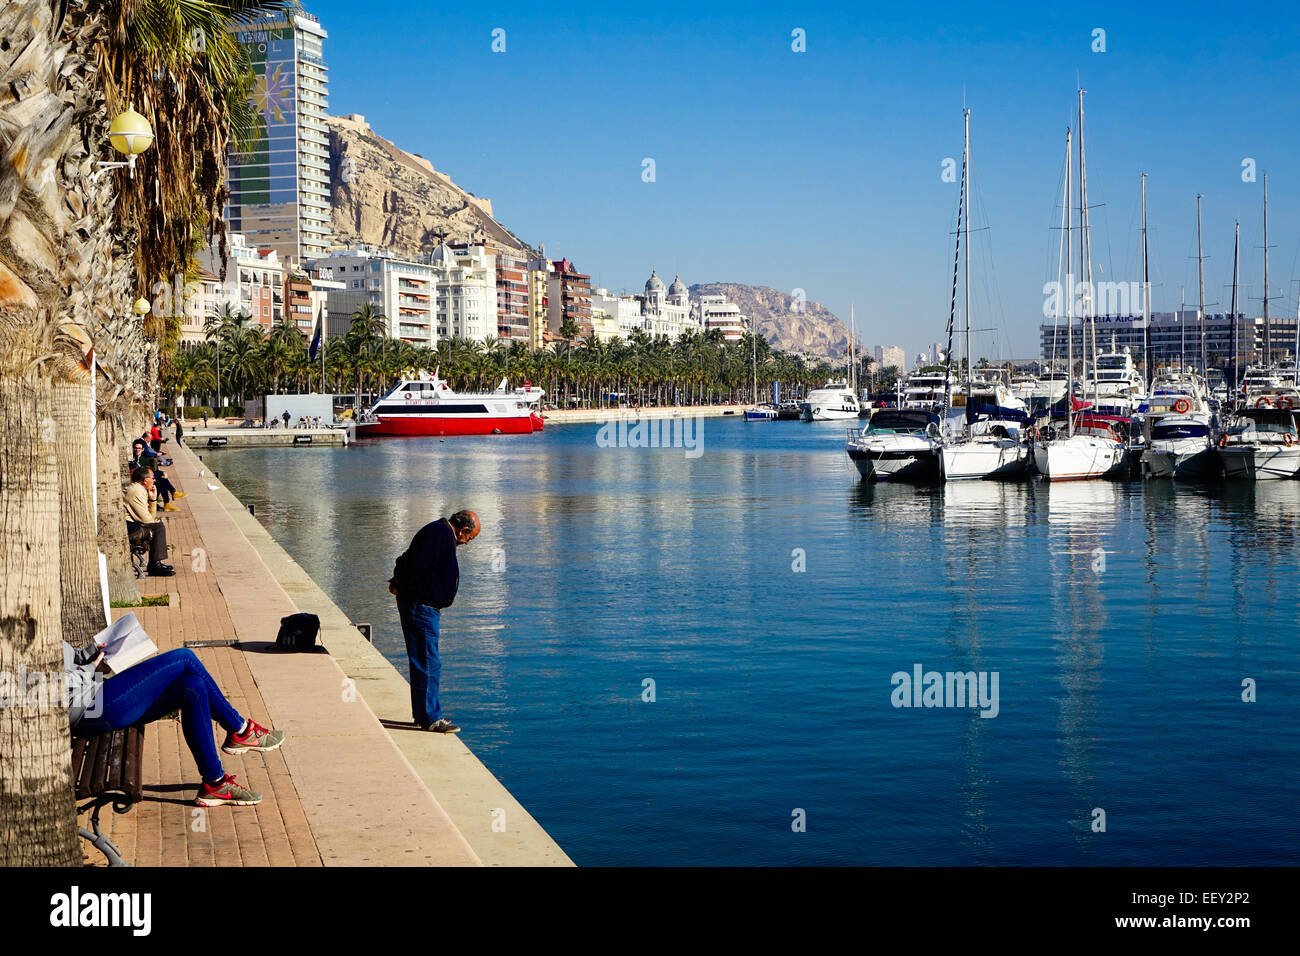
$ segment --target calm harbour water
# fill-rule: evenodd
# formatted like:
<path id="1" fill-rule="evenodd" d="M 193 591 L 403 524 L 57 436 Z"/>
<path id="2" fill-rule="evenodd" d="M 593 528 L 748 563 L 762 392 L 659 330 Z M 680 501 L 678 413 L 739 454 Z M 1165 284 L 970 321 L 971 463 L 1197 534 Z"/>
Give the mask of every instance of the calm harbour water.
<path id="1" fill-rule="evenodd" d="M 1300 535 L 1300 481 L 1176 488 L 1172 483 L 973 483 L 925 488 L 865 485 L 847 460 L 843 425 L 705 420 L 703 451 L 597 447 L 597 425 L 552 426 L 534 436 L 366 440 L 346 449 L 205 450 L 203 458 L 352 620 L 373 622 L 377 646 L 406 673 L 400 625 L 386 585 L 394 560 L 421 524 L 465 506 L 481 513 L 483 534 L 461 550 L 461 594 L 443 617 L 444 706 L 467 743 L 578 864 L 1300 864 L 1300 678 L 1297 674 L 1297 539 Z M 972 709 L 894 708 L 890 675 L 919 665 L 935 671 L 998 671 L 1000 713 L 991 720 Z M 1256 681 L 1258 701 L 1242 702 L 1242 679 Z M 1094 807 L 1106 811 L 1106 833 L 1092 832 Z M 791 830 L 796 808 L 806 812 L 806 833 Z M 644 679 L 654 680 L 655 701 L 642 701 Z"/>

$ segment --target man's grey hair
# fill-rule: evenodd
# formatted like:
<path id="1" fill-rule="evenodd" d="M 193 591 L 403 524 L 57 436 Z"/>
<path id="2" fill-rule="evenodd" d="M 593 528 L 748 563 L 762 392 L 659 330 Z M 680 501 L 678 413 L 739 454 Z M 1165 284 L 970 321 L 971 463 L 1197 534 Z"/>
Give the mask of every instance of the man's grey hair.
<path id="1" fill-rule="evenodd" d="M 467 510 L 461 510 L 451 515 L 447 520 L 455 532 L 472 530 L 475 524 L 475 518 L 473 513 Z"/>

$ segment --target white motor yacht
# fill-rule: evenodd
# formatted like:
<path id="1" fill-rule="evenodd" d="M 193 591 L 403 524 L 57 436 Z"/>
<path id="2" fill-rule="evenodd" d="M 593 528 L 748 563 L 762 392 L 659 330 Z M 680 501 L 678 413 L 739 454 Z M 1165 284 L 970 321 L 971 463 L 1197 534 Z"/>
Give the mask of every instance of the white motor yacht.
<path id="1" fill-rule="evenodd" d="M 1225 477 L 1231 479 L 1270 480 L 1295 478 L 1300 471 L 1300 448 L 1295 421 L 1290 411 L 1281 409 L 1246 407 L 1239 411 L 1219 438 L 1217 452 L 1223 466 Z"/>
<path id="2" fill-rule="evenodd" d="M 936 481 L 940 475 L 939 455 L 941 447 L 938 418 L 934 413 L 917 409 L 881 409 L 874 413 L 868 425 L 859 432 L 851 430 L 847 436 L 846 451 L 863 478 L 875 481 Z"/>
<path id="3" fill-rule="evenodd" d="M 1143 472 L 1150 478 L 1173 478 L 1185 480 L 1204 480 L 1216 477 L 1221 466 L 1213 444 L 1209 415 L 1199 413 L 1167 415 L 1151 422 L 1149 443 L 1141 459 Z"/>
<path id="4" fill-rule="evenodd" d="M 861 410 L 860 404 L 852 389 L 843 381 L 833 381 L 809 392 L 801 407 L 802 419 L 806 421 L 820 421 L 857 419 Z"/>

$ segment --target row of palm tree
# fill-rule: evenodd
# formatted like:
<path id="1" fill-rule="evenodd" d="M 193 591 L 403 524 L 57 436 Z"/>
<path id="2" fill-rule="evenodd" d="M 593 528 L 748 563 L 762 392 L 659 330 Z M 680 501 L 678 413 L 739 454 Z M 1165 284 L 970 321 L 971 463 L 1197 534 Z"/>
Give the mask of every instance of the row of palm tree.
<path id="1" fill-rule="evenodd" d="M 294 324 L 280 323 L 268 330 L 228 305 L 208 319 L 207 341 L 175 354 L 162 383 L 176 403 L 217 405 L 232 397 L 241 404 L 250 397 L 266 394 L 317 392 L 363 396 L 381 394 L 403 377 L 436 370 L 457 391 L 492 390 L 504 378 L 514 387 L 526 381 L 546 389 L 554 404 L 596 407 L 622 402 L 642 404 L 690 404 L 755 400 L 770 395 L 774 381 L 789 395 L 843 373 L 843 368 L 773 349 L 764 338 L 746 334 L 738 341 L 726 342 L 720 331 L 686 332 L 674 339 L 634 329 L 629 338 L 603 341 L 593 334 L 538 349 L 488 336 L 484 341 L 451 336 L 430 349 L 388 337 L 389 320 L 369 303 L 354 313 L 348 333 L 320 343 L 325 356 L 310 357 L 308 341 Z M 865 383 L 870 359 L 863 358 L 860 376 Z"/>
<path id="2" fill-rule="evenodd" d="M 224 247 L 223 209 L 228 201 L 225 155 L 250 140 L 258 116 L 248 102 L 254 80 L 248 51 L 238 43 L 233 28 L 263 15 L 281 17 L 300 7 L 292 0 L 5 0 L 0 12 L 0 275 L 0 403 L 6 422 L 0 480 L 0 673 L 56 674 L 63 666 L 63 641 L 83 647 L 105 624 L 101 560 L 106 564 L 110 599 L 139 598 L 127 551 L 120 480 L 131 437 L 141 433 L 168 349 L 168 328 L 158 315 L 133 322 L 132 303 L 159 282 L 185 273 L 195 241 Z M 0 719 L 0 865 L 81 866 L 66 708 L 54 696 Z M 130 107 L 154 129 L 153 143 L 131 168 L 106 173 L 102 161 L 120 159 L 107 140 L 111 121 Z"/>

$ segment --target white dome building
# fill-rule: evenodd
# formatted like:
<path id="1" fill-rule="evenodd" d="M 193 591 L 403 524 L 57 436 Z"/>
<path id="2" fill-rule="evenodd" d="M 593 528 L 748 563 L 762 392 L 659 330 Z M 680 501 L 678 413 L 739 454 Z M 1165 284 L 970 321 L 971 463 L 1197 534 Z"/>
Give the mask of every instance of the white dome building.
<path id="1" fill-rule="evenodd" d="M 653 269 L 652 274 L 645 284 L 645 292 L 641 304 L 645 331 L 651 335 L 665 335 L 675 338 L 688 328 L 698 328 L 691 316 L 690 292 L 677 275 L 670 287 L 666 288 L 662 280 Z"/>

